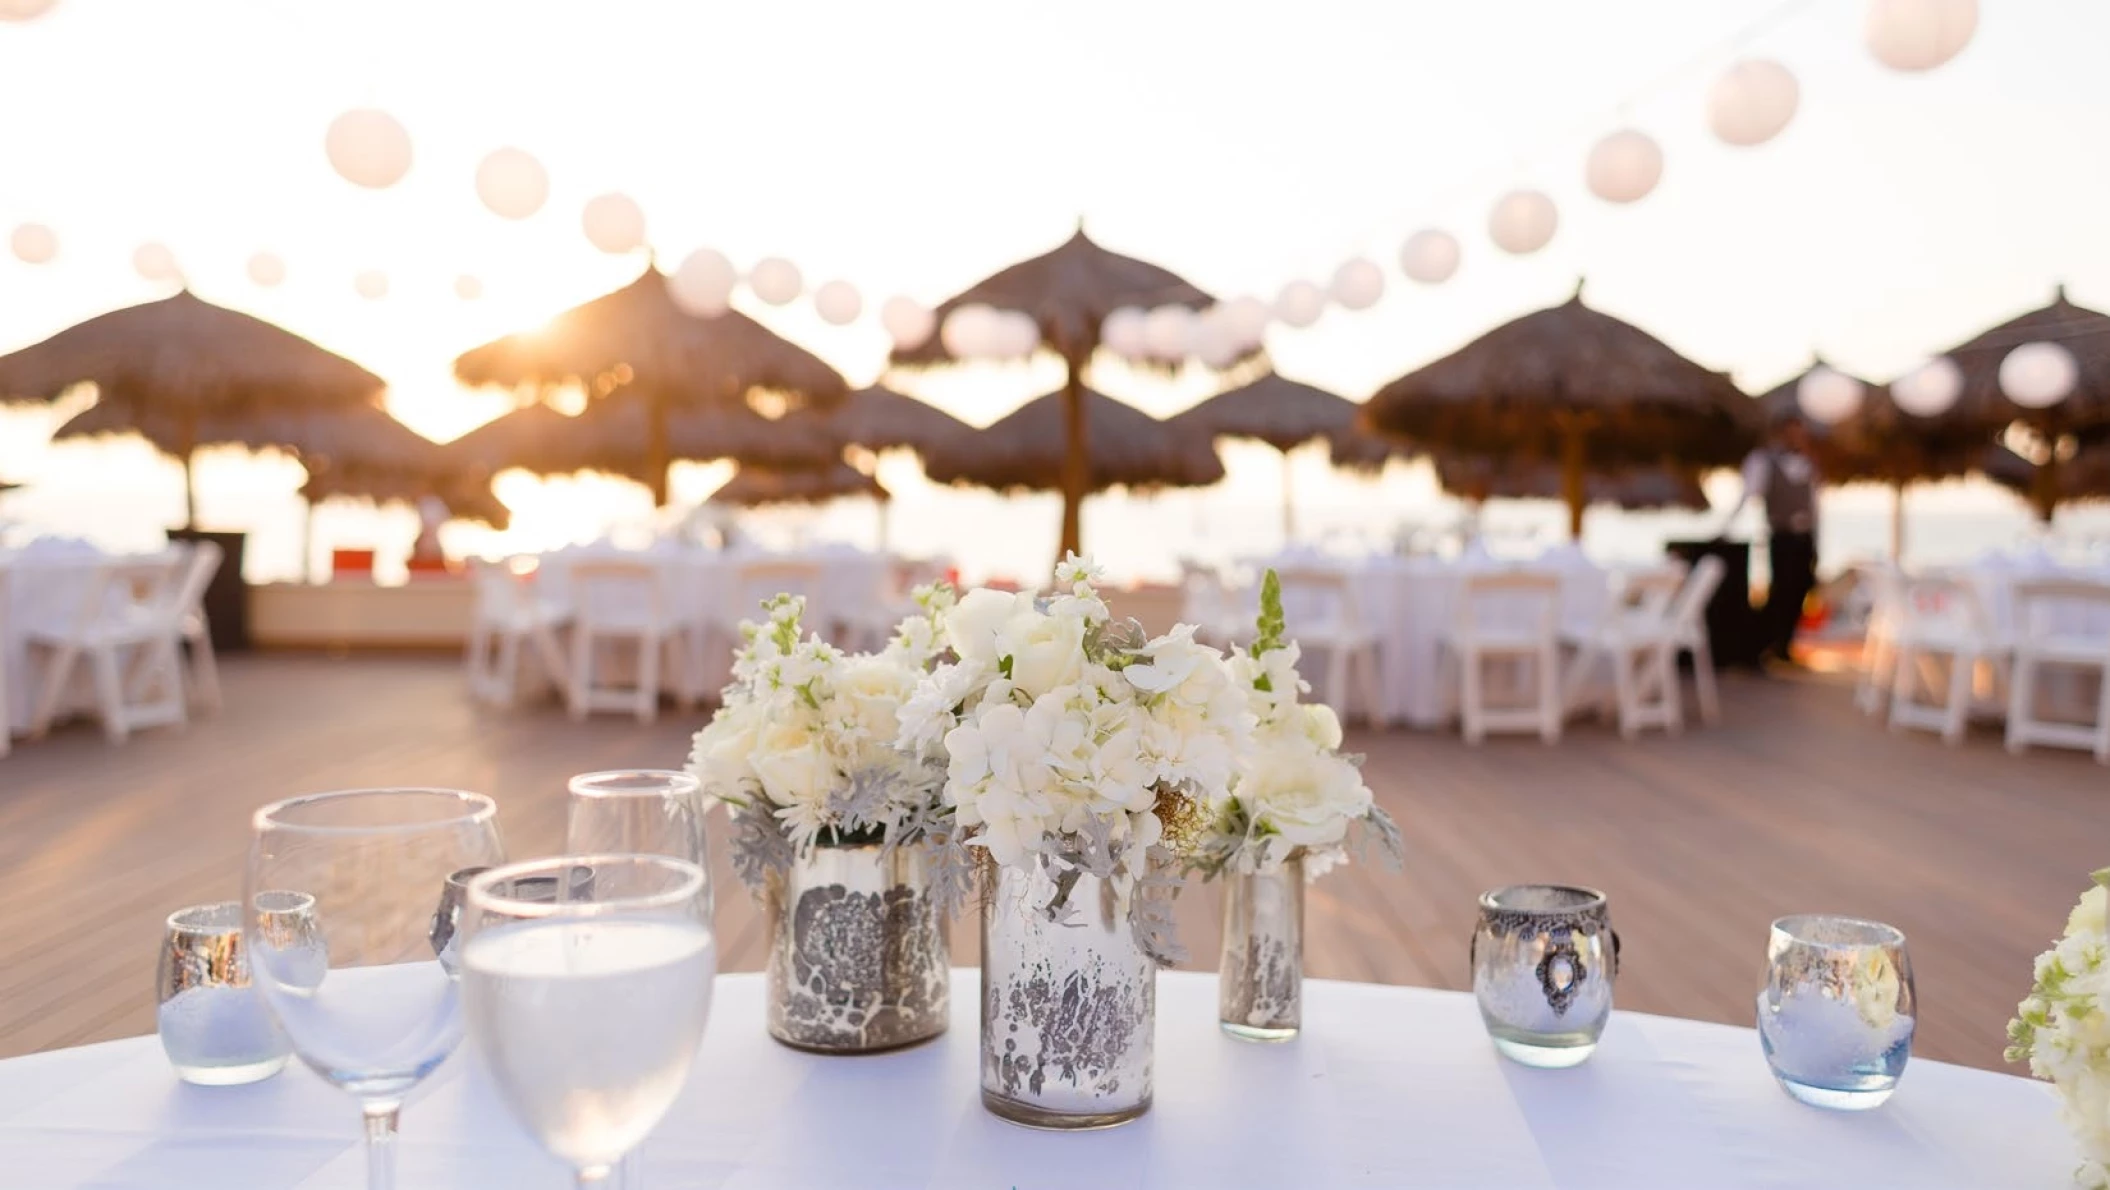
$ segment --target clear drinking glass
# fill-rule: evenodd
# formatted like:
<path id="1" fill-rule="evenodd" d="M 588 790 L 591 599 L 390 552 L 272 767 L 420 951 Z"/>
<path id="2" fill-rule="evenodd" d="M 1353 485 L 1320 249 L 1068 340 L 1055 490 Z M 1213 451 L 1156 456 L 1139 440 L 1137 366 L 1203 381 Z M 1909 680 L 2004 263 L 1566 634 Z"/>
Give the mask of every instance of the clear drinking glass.
<path id="1" fill-rule="evenodd" d="M 570 779 L 566 851 L 575 854 L 658 854 L 686 860 L 705 870 L 705 903 L 708 911 L 713 901 L 708 877 L 707 804 L 700 781 L 689 773 L 666 770 L 619 770 L 580 774 Z"/>
<path id="2" fill-rule="evenodd" d="M 253 985 L 243 935 L 243 902 L 227 901 L 181 909 L 168 918 L 157 971 L 157 1034 L 171 1062 L 182 1080 L 203 1085 L 231 1085 L 259 1081 L 277 1074 L 288 1062 L 290 1051 L 286 1037 Z M 307 898 L 277 893 L 278 912 L 300 913 Z"/>
<path id="3" fill-rule="evenodd" d="M 461 960 L 470 1028 L 494 1083 L 517 1118 L 552 1154 L 572 1164 L 581 1187 L 608 1183 L 617 1165 L 659 1123 L 688 1078 L 708 1019 L 716 962 L 703 870 L 686 860 L 654 855 L 598 855 L 532 861 L 483 873 L 469 884 Z M 546 880 L 590 868 L 591 882 L 568 880 L 554 899 L 517 893 L 526 880 Z"/>
<path id="4" fill-rule="evenodd" d="M 315 1071 L 356 1098 L 366 1118 L 369 1190 L 388 1190 L 394 1183 L 396 1117 L 406 1093 L 454 1052 L 462 1031 L 455 976 L 437 960 L 430 933 L 448 876 L 467 867 L 504 862 L 491 798 L 453 790 L 407 788 L 344 791 L 293 798 L 256 811 L 243 900 L 252 908 L 244 924 L 254 982 L 276 1014 L 296 1053 Z M 270 911 L 289 892 L 310 898 L 311 911 L 301 919 Z"/>
<path id="5" fill-rule="evenodd" d="M 1879 1106 L 1892 1095 L 1908 1060 L 1916 1022 L 1916 993 L 1903 933 L 1879 922 L 1825 915 L 1783 917 L 1772 924 L 1762 987 L 1757 1000 L 1757 1026 L 1769 1066 L 1786 1093 L 1807 1104 L 1834 1109 L 1863 1110 Z"/>

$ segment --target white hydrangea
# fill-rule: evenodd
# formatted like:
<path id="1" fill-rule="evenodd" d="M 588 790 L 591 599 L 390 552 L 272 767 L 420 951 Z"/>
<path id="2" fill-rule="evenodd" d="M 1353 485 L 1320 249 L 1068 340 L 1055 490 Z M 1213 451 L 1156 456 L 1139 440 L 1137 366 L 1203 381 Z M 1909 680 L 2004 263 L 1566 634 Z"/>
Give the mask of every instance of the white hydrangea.
<path id="1" fill-rule="evenodd" d="M 2033 1076 L 2054 1082 L 2062 1101 L 2062 1118 L 2076 1139 L 2082 1159 L 2075 1181 L 2094 1190 L 2110 1186 L 2110 920 L 2110 867 L 2094 874 L 2095 886 L 2083 894 L 2056 946 L 2035 960 L 2035 984 L 2009 1027 L 2009 1060 L 2028 1062 Z"/>

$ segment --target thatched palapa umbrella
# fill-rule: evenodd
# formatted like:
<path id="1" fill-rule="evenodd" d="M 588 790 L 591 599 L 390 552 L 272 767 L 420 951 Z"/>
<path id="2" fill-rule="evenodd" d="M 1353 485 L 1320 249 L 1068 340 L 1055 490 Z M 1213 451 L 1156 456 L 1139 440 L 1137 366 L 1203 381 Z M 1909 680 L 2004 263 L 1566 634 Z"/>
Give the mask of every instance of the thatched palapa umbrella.
<path id="1" fill-rule="evenodd" d="M 711 495 L 711 502 L 746 507 L 758 507 L 786 504 L 817 504 L 840 498 L 867 497 L 885 503 L 892 496 L 878 480 L 839 460 L 824 468 L 776 469 L 751 466 L 742 466 L 733 478 Z"/>
<path id="2" fill-rule="evenodd" d="M 196 517 L 192 459 L 204 433 L 232 441 L 256 441 L 238 427 L 243 420 L 289 413 L 322 412 L 377 404 L 385 383 L 360 366 L 276 325 L 205 301 L 185 290 L 171 297 L 113 311 L 85 321 L 36 344 L 0 358 L 0 400 L 52 401 L 77 384 L 94 383 L 104 418 L 155 426 L 161 447 L 185 463 L 186 525 Z"/>
<path id="3" fill-rule="evenodd" d="M 936 482 L 969 485 L 1004 491 L 1068 491 L 1075 453 L 1067 449 L 1063 431 L 1069 419 L 1065 392 L 1041 396 L 983 430 L 952 439 L 933 448 L 924 458 L 925 473 Z M 1088 493 L 1118 486 L 1142 489 L 1171 486 L 1205 486 L 1223 479 L 1224 468 L 1207 439 L 1183 433 L 1127 404 L 1087 389 L 1083 393 L 1089 437 L 1087 457 L 1091 468 L 1082 485 Z"/>
<path id="4" fill-rule="evenodd" d="M 1962 371 L 1963 385 L 1956 404 L 1940 421 L 1986 439 L 2019 421 L 2049 444 L 2031 501 L 2046 520 L 2059 500 L 2061 459 L 2062 439 L 2087 440 L 2110 436 L 2110 315 L 2069 302 L 2062 285 L 2050 304 L 1990 328 L 1947 353 Z M 2070 352 L 2079 368 L 2075 389 L 2062 400 L 2044 409 L 2020 406 L 2005 394 L 1999 379 L 1999 368 L 2013 348 L 2035 342 L 2054 342 Z"/>
<path id="5" fill-rule="evenodd" d="M 667 465 L 680 456 L 674 423 L 681 415 L 748 405 L 751 393 L 775 393 L 790 406 L 832 407 L 848 393 L 842 377 L 820 359 L 735 310 L 704 318 L 689 314 L 674 303 L 665 275 L 650 265 L 633 283 L 562 313 L 542 328 L 506 336 L 457 357 L 454 373 L 463 383 L 549 391 L 577 385 L 598 400 L 623 392 L 637 399 L 638 464 L 628 472 L 651 487 L 656 505 L 666 502 Z"/>
<path id="6" fill-rule="evenodd" d="M 802 411 L 786 416 L 785 422 L 816 422 L 822 431 L 844 445 L 855 445 L 875 452 L 900 448 L 922 453 L 931 447 L 962 433 L 973 433 L 973 427 L 925 401 L 876 385 L 853 391 L 839 406 L 828 412 Z"/>
<path id="7" fill-rule="evenodd" d="M 1640 329 L 1582 304 L 1580 287 L 1569 301 L 1499 326 L 1459 350 L 1385 386 L 1363 407 L 1364 426 L 1433 449 L 1506 461 L 1559 461 L 1572 534 L 1580 535 L 1589 474 L 1656 465 L 1696 468 L 1737 463 L 1755 440 L 1755 409 L 1726 376 L 1703 368 Z"/>
<path id="8" fill-rule="evenodd" d="M 1269 372 L 1252 382 L 1215 395 L 1168 420 L 1174 430 L 1214 439 L 1239 438 L 1258 440 L 1276 449 L 1282 456 L 1282 512 L 1284 539 L 1294 539 L 1294 512 L 1290 452 L 1307 443 L 1323 439 L 1330 442 L 1351 431 L 1359 408 L 1355 403 L 1334 393 Z"/>
<path id="9" fill-rule="evenodd" d="M 670 461 L 730 459 L 740 463 L 782 468 L 823 468 L 841 459 L 841 445 L 815 420 L 789 416 L 772 421 L 743 403 L 666 410 L 642 392 L 620 391 L 591 403 L 584 413 L 572 417 L 545 405 L 529 405 L 503 415 L 463 435 L 451 445 L 452 456 L 462 467 L 490 475 L 513 466 L 546 475 L 595 470 L 649 484 L 656 475 L 663 481 Z"/>
<path id="10" fill-rule="evenodd" d="M 1564 478 L 1558 467 L 1544 462 L 1521 465 L 1503 464 L 1481 457 L 1437 457 L 1433 460 L 1439 483 L 1446 490 L 1476 502 L 1492 498 L 1558 500 L 1565 499 Z M 1590 474 L 1586 480 L 1586 498 L 1589 504 L 1610 504 L 1628 511 L 1667 509 L 1703 511 L 1710 506 L 1696 471 L 1657 466 L 1640 468 L 1621 474 Z"/>
<path id="11" fill-rule="evenodd" d="M 1080 550 L 1081 504 L 1099 472 L 1090 455 L 1104 439 L 1089 426 L 1091 402 L 1087 397 L 1087 369 L 1101 342 L 1101 328 L 1116 309 L 1180 306 L 1198 310 L 1213 305 L 1215 298 L 1167 269 L 1104 249 L 1085 235 L 1081 223 L 1073 236 L 1049 252 L 1005 268 L 941 303 L 936 310 L 939 323 L 960 307 L 979 304 L 1026 314 L 1037 324 L 1042 346 L 1064 360 L 1066 381 L 1058 396 L 1061 416 L 1046 428 L 1064 448 L 1052 486 L 1064 495 L 1061 551 Z M 905 366 L 930 367 L 955 362 L 937 334 L 913 350 L 896 350 L 892 361 Z"/>

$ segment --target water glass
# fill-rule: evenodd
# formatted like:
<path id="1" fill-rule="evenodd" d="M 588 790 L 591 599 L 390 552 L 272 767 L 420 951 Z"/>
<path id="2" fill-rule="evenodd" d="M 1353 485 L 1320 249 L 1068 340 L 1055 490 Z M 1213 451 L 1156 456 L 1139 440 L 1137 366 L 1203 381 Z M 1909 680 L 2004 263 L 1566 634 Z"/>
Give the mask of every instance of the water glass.
<path id="1" fill-rule="evenodd" d="M 365 1118 L 370 1190 L 388 1190 L 394 1183 L 396 1119 L 405 1095 L 451 1055 L 462 1035 L 456 976 L 437 959 L 432 942 L 434 910 L 451 873 L 504 862 L 492 800 L 481 795 L 440 789 L 375 789 L 313 795 L 275 803 L 256 811 L 243 900 L 252 908 L 244 922 L 253 978 L 304 1063 L 358 1100 Z M 288 891 L 309 897 L 310 913 L 297 921 L 267 912 Z"/>
<path id="2" fill-rule="evenodd" d="M 689 861 L 656 855 L 599 855 L 532 861 L 484 873 L 470 882 L 461 961 L 470 1030 L 501 1097 L 521 1123 L 548 1151 L 573 1166 L 581 1186 L 606 1184 L 619 1163 L 658 1125 L 688 1079 L 708 1018 L 717 961 L 703 870 Z M 591 882 L 566 881 L 554 900 L 517 892 L 530 879 L 555 887 L 561 874 L 590 868 Z"/>
<path id="3" fill-rule="evenodd" d="M 260 1081 L 278 1073 L 289 1061 L 290 1047 L 274 1016 L 253 987 L 243 937 L 242 902 L 228 901 L 181 909 L 168 918 L 157 971 L 157 1035 L 181 1079 L 201 1085 L 232 1085 Z M 300 913 L 307 898 L 292 894 L 267 894 L 279 908 L 273 912 Z"/>
<path id="4" fill-rule="evenodd" d="M 708 879 L 707 800 L 699 780 L 686 772 L 665 770 L 618 770 L 580 774 L 570 779 L 566 850 L 573 854 L 644 854 L 669 856 L 691 862 L 706 871 L 705 902 L 708 911 L 713 895 Z"/>
<path id="5" fill-rule="evenodd" d="M 1483 1021 L 1499 1053 L 1527 1066 L 1554 1068 L 1578 1065 L 1592 1054 L 1611 1013 L 1619 947 L 1604 894 L 1590 889 L 1553 885 L 1518 885 L 1490 891 L 1480 897 L 1480 918 L 1471 949 L 1473 987 Z"/>
<path id="6" fill-rule="evenodd" d="M 1908 1059 L 1916 1021 L 1916 997 L 1904 934 L 1890 925 L 1848 917 L 1805 915 L 1780 918 L 1772 924 L 1762 986 L 1757 999 L 1757 1026 L 1769 1066 L 1785 1092 L 1801 1102 L 1832 1109 L 1863 1110 L 1879 1106 L 1893 1094 Z"/>

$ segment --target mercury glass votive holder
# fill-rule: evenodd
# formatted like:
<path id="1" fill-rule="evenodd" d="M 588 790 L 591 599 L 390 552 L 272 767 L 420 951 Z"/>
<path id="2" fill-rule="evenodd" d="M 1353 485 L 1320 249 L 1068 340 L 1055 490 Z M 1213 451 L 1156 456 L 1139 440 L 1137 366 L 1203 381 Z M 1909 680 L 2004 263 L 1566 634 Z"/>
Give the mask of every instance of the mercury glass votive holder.
<path id="1" fill-rule="evenodd" d="M 1903 933 L 1883 923 L 1826 914 L 1784 917 L 1773 923 L 1757 1006 L 1757 1027 L 1769 1067 L 1784 1090 L 1800 1102 L 1838 1110 L 1864 1110 L 1882 1105 L 1895 1090 L 1908 1059 L 1916 1022 L 1916 994 Z"/>
<path id="2" fill-rule="evenodd" d="M 157 1033 L 171 1063 L 182 1080 L 202 1085 L 232 1085 L 259 1081 L 277 1074 L 289 1061 L 290 1045 L 271 1010 L 252 985 L 243 935 L 241 902 L 228 901 L 179 910 L 168 918 L 157 971 Z M 301 913 L 304 907 L 288 903 L 286 911 Z M 286 898 L 299 894 L 269 894 Z"/>
<path id="3" fill-rule="evenodd" d="M 1618 963 L 1618 937 L 1611 927 L 1606 896 L 1594 890 L 1561 885 L 1520 885 L 1489 891 L 1480 898 L 1480 919 L 1471 944 L 1473 989 L 1484 1023 L 1499 1053 L 1526 1066 L 1553 1068 L 1576 1066 L 1590 1057 L 1609 1018 Z"/>

